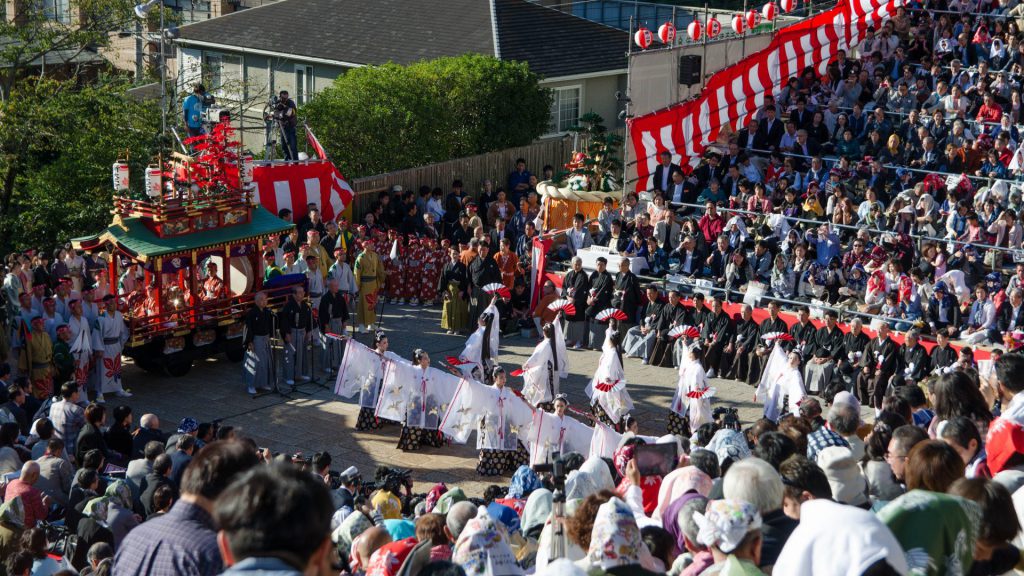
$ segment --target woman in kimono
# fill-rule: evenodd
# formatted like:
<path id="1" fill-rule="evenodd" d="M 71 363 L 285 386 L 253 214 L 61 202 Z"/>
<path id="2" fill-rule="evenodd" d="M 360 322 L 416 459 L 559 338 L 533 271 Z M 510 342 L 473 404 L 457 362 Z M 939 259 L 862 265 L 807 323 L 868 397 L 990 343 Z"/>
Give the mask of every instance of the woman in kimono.
<path id="1" fill-rule="evenodd" d="M 496 366 L 491 373 L 492 387 L 469 379 L 462 379 L 440 424 L 440 432 L 461 444 L 466 443 L 471 432 L 477 431 L 477 447 L 479 454 L 477 473 L 484 476 L 507 475 L 529 462 L 529 455 L 521 440 L 528 437 L 533 414 L 532 409 L 506 385 L 506 375 L 502 367 Z"/>
<path id="2" fill-rule="evenodd" d="M 801 357 L 799 353 L 794 351 L 787 354 L 783 351 L 777 340 L 767 362 L 760 382 L 755 393 L 755 399 L 764 403 L 764 416 L 770 420 L 778 422 L 788 405 L 788 413 L 799 414 L 799 405 L 805 396 L 802 376 L 800 371 Z"/>
<path id="3" fill-rule="evenodd" d="M 534 411 L 529 437 L 530 465 L 533 466 L 553 461 L 556 453 L 563 455 L 573 451 L 582 454 L 589 454 L 591 442 L 594 432 L 592 428 L 567 415 L 568 401 L 566 394 L 558 394 L 554 401 L 554 413 L 549 413 L 539 410 Z"/>
<path id="4" fill-rule="evenodd" d="M 376 411 L 376 417 L 404 422 L 398 446 L 402 451 L 416 451 L 423 445 L 438 447 L 442 445 L 442 436 L 438 431 L 440 421 L 460 382 L 460 378 L 431 367 L 429 355 L 421 348 L 413 352 L 413 363 L 395 362 L 390 364 L 384 379 Z"/>
<path id="5" fill-rule="evenodd" d="M 532 354 L 523 365 L 521 372 L 524 380 L 523 397 L 535 408 L 549 412 L 553 410 L 553 402 L 560 389 L 560 378 L 568 376 L 568 369 L 565 350 L 565 342 L 558 321 L 544 325 L 542 329 L 543 339 L 535 348 Z"/>
<path id="6" fill-rule="evenodd" d="M 402 361 L 400 357 L 388 350 L 388 338 L 384 332 L 378 331 L 374 337 L 374 349 L 369 348 L 354 339 L 349 340 L 345 350 L 345 355 L 338 372 L 335 390 L 336 394 L 349 398 L 358 393 L 360 409 L 356 425 L 357 430 L 377 429 L 392 421 L 378 418 L 375 413 L 384 377 L 390 363 Z"/>
<path id="7" fill-rule="evenodd" d="M 497 297 L 496 295 L 489 305 L 480 316 L 478 320 L 478 328 L 467 340 L 464 350 L 460 354 L 458 360 L 458 369 L 468 378 L 473 378 L 486 383 L 493 369 L 497 364 L 500 330 L 500 316 L 496 305 Z"/>
<path id="8" fill-rule="evenodd" d="M 467 268 L 460 260 L 457 247 L 449 247 L 448 252 L 449 261 L 443 267 L 437 287 L 437 293 L 443 302 L 441 328 L 446 330 L 446 334 L 454 334 L 464 331 L 468 326 L 468 296 L 469 284 Z"/>
<path id="9" fill-rule="evenodd" d="M 590 281 L 586 272 L 583 268 L 581 258 L 575 256 L 572 261 L 572 268 L 565 276 L 562 287 L 562 297 L 573 301 L 576 313 L 566 317 L 566 341 L 571 342 L 574 349 L 580 349 L 587 341 L 588 333 L 585 311 L 588 307 L 587 301 L 590 290 Z"/>
<path id="10" fill-rule="evenodd" d="M 709 388 L 705 370 L 701 362 L 701 349 L 696 346 L 689 346 L 683 356 L 684 360 L 678 370 L 679 376 L 675 393 L 668 418 L 667 433 L 687 437 L 695 432 L 701 425 L 712 422 L 711 403 L 710 399 L 716 390 Z"/>
<path id="11" fill-rule="evenodd" d="M 621 336 L 618 331 L 610 325 L 607 330 L 597 370 L 585 390 L 591 401 L 591 411 L 597 419 L 619 432 L 623 431 L 623 420 L 633 408 L 633 403 L 627 390 L 620 348 Z"/>

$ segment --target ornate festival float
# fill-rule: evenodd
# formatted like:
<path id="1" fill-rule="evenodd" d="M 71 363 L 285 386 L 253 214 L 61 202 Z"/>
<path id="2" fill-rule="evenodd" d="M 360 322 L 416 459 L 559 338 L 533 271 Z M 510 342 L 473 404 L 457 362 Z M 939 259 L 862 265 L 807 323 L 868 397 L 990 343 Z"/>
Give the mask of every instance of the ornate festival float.
<path id="1" fill-rule="evenodd" d="M 258 290 L 268 291 L 270 307 L 280 307 L 294 284 L 305 282 L 304 275 L 281 276 L 264 285 L 260 249 L 266 239 L 286 233 L 294 226 L 260 205 L 252 157 L 241 155 L 231 127 L 227 122 L 214 125 L 210 132 L 184 141 L 193 154 L 172 153 L 170 159 L 146 167 L 143 190 L 132 188 L 127 161 L 113 163 L 113 222 L 99 234 L 71 240 L 75 250 L 108 253 L 108 277 L 118 281 L 119 304 L 131 332 L 123 353 L 144 370 L 182 376 L 190 370 L 195 360 L 223 352 L 231 361 L 242 361 L 243 316 Z"/>

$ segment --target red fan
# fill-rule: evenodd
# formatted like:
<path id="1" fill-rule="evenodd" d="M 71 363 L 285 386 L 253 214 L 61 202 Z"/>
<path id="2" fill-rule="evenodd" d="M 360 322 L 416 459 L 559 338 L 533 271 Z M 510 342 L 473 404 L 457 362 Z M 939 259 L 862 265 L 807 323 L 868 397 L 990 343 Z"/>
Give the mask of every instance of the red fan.
<path id="1" fill-rule="evenodd" d="M 677 339 L 681 337 L 685 337 L 689 339 L 695 339 L 699 337 L 700 333 L 698 329 L 689 325 L 684 325 L 680 326 L 677 326 L 668 331 L 668 336 L 674 339 Z"/>
<path id="2" fill-rule="evenodd" d="M 613 382 L 604 382 L 596 384 L 595 387 L 598 391 L 604 392 L 608 392 L 612 390 L 620 387 L 621 380 L 617 380 Z"/>
<path id="3" fill-rule="evenodd" d="M 605 322 L 610 319 L 614 319 L 620 321 L 625 321 L 628 317 L 624 312 L 616 308 L 607 308 L 598 313 L 595 318 L 600 322 Z"/>
<path id="4" fill-rule="evenodd" d="M 446 360 L 450 365 L 454 366 L 458 366 L 471 363 L 454 356 L 446 356 Z"/>
<path id="5" fill-rule="evenodd" d="M 562 310 L 568 315 L 576 315 L 576 310 L 572 301 L 567 299 L 559 299 L 551 302 L 548 306 L 548 310 L 557 311 Z"/>
<path id="6" fill-rule="evenodd" d="M 770 332 L 762 336 L 762 339 L 767 342 L 771 342 L 776 340 L 784 342 L 794 340 L 793 336 L 788 333 L 784 332 Z"/>
<path id="7" fill-rule="evenodd" d="M 523 375 L 525 371 L 524 370 L 520 368 L 521 369 L 517 369 L 510 372 L 510 375 L 514 377 L 522 376 Z"/>
<path id="8" fill-rule="evenodd" d="M 370 293 L 372 294 L 367 294 L 365 298 L 366 302 L 371 308 L 375 306 L 377 302 L 378 298 L 377 293 Z"/>
<path id="9" fill-rule="evenodd" d="M 492 295 L 498 293 L 501 298 L 505 299 L 511 299 L 511 294 L 509 289 L 501 283 L 492 283 L 482 287 L 486 294 Z"/>
<path id="10" fill-rule="evenodd" d="M 327 338 L 340 340 L 344 340 L 348 338 L 348 337 L 342 334 L 339 334 L 330 332 L 326 332 L 325 335 Z"/>
<path id="11" fill-rule="evenodd" d="M 717 390 L 713 387 L 709 387 L 696 390 L 691 390 L 685 395 L 689 398 L 693 398 L 700 399 L 713 397 Z"/>

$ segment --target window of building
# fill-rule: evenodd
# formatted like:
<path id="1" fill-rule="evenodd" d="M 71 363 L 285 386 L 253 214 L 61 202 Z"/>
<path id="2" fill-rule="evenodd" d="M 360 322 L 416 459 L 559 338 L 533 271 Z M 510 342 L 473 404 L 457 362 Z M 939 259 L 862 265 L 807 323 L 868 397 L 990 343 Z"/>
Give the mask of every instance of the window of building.
<path id="1" fill-rule="evenodd" d="M 241 56 L 232 54 L 210 53 L 204 53 L 203 72 L 204 82 L 209 92 L 220 97 L 232 99 L 243 93 L 242 86 L 242 65 Z"/>
<path id="2" fill-rule="evenodd" d="M 70 0 L 41 0 L 44 17 L 49 20 L 51 20 L 65 24 L 71 24 L 71 11 Z"/>
<path id="3" fill-rule="evenodd" d="M 582 91 L 582 86 L 576 86 L 560 87 L 552 89 L 553 95 L 549 128 L 549 133 L 565 133 L 573 126 L 577 124 L 580 115 Z"/>
<path id="4" fill-rule="evenodd" d="M 297 105 L 303 105 L 314 95 L 314 72 L 312 66 L 304 65 L 295 65 L 295 92 L 294 99 Z"/>

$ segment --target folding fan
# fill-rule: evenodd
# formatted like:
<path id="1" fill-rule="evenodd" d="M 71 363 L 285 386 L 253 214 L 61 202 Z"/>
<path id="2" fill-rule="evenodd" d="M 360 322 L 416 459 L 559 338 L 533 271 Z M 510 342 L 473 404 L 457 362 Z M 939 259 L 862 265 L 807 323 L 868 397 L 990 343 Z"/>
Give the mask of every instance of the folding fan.
<path id="1" fill-rule="evenodd" d="M 771 332 L 762 336 L 762 339 L 767 342 L 771 342 L 776 340 L 785 342 L 788 341 L 792 341 L 795 339 L 789 333 L 783 332 Z"/>
<path id="2" fill-rule="evenodd" d="M 695 339 L 699 337 L 700 333 L 695 327 L 688 325 L 684 325 L 680 326 L 677 326 L 669 330 L 668 335 L 670 338 L 677 339 L 681 337 L 685 337 L 689 339 Z"/>
<path id="3" fill-rule="evenodd" d="M 559 299 L 554 301 L 553 301 L 548 305 L 548 309 L 554 311 L 564 311 L 568 315 L 576 315 L 576 310 L 572 301 L 567 299 Z"/>
<path id="4" fill-rule="evenodd" d="M 600 322 L 605 322 L 610 319 L 614 319 L 620 321 L 625 321 L 628 317 L 624 312 L 616 308 L 607 308 L 598 313 L 595 318 Z"/>

